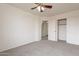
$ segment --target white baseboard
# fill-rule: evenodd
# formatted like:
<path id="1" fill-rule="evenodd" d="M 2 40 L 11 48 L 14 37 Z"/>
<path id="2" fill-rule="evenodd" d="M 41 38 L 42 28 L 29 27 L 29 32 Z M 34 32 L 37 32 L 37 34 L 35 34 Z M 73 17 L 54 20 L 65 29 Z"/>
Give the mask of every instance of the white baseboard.
<path id="1" fill-rule="evenodd" d="M 77 45 L 79 45 L 79 42 L 69 41 L 67 41 L 67 43 Z"/>

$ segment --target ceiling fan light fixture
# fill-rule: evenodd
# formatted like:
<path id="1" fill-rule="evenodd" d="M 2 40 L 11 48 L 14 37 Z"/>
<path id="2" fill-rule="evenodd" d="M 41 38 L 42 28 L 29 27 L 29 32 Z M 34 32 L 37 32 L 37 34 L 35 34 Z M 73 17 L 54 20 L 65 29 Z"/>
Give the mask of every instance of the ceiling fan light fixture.
<path id="1" fill-rule="evenodd" d="M 46 9 L 44 8 L 48 9 L 51 9 L 52 7 L 52 5 L 46 5 L 42 3 L 34 3 L 38 6 L 36 6 L 30 9 L 32 10 L 36 9 L 40 12 L 42 12 Z"/>
<path id="2" fill-rule="evenodd" d="M 37 8 L 39 12 L 43 12 L 44 11 L 44 7 L 40 6 L 37 7 Z"/>

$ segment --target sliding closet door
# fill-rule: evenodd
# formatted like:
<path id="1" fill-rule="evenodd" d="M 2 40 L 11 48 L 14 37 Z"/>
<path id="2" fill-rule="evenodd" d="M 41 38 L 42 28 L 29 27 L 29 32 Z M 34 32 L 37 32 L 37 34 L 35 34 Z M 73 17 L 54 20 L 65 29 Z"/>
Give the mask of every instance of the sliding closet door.
<path id="1" fill-rule="evenodd" d="M 59 40 L 63 40 L 66 41 L 66 19 L 62 19 L 64 20 L 59 20 L 58 23 L 58 38 Z"/>

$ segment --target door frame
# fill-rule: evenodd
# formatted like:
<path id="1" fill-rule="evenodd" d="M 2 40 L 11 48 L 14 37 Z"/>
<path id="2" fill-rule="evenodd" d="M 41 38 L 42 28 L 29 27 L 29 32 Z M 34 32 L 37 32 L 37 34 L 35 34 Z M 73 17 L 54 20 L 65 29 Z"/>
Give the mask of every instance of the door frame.
<path id="1" fill-rule="evenodd" d="M 42 25 L 44 21 L 46 21 L 48 25 L 48 20 L 42 20 L 41 25 L 41 41 L 42 39 Z M 47 29 L 48 29 L 48 28 L 47 27 Z"/>
<path id="2" fill-rule="evenodd" d="M 57 41 L 59 41 L 59 21 L 64 20 L 66 20 L 66 40 L 64 41 L 67 41 L 67 18 L 60 18 L 62 19 L 58 19 L 57 22 L 57 26 L 56 37 Z"/>

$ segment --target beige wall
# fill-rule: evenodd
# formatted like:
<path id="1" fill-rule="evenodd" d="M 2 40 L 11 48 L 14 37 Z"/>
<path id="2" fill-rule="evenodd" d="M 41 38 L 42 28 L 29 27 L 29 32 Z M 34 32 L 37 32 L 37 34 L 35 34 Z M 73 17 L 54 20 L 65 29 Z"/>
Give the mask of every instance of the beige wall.
<path id="1" fill-rule="evenodd" d="M 41 26 L 40 28 L 41 24 L 40 25 L 41 22 L 40 17 L 38 17 L 28 13 L 29 12 L 25 12 L 19 9 L 6 4 L 0 4 L 0 51 L 6 50 L 12 48 L 26 44 L 31 42 L 40 40 L 40 33 L 41 35 L 40 30 L 41 32 Z"/>

